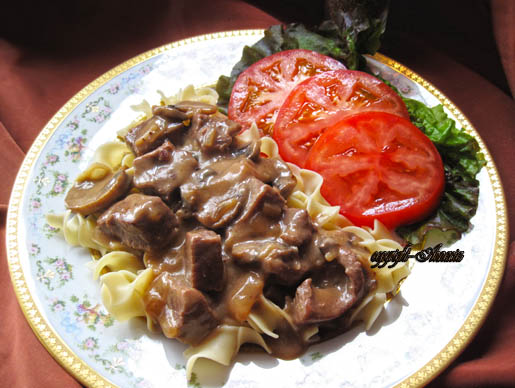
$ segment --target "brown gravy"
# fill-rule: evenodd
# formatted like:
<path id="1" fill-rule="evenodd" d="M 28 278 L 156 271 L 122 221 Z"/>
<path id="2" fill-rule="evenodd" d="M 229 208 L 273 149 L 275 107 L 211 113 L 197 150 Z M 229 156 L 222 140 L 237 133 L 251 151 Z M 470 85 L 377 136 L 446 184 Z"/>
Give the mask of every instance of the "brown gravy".
<path id="1" fill-rule="evenodd" d="M 375 281 L 360 260 L 357 237 L 341 230 L 327 232 L 314 224 L 305 210 L 287 207 L 286 200 L 294 188 L 296 181 L 287 165 L 282 160 L 260 156 L 258 140 L 244 143 L 236 137 L 241 128 L 209 105 L 187 102 L 173 106 L 155 107 L 153 117 L 130 131 L 124 139 L 137 156 L 134 162 L 134 175 L 130 188 L 135 194 L 123 197 L 101 213 L 98 219 L 98 232 L 133 251 L 139 252 L 146 266 L 152 268 L 155 277 L 144 298 L 147 313 L 166 335 L 192 345 L 198 344 L 220 324 L 246 325 L 249 313 L 263 295 L 285 310 L 292 319 L 282 321 L 275 329 L 278 339 L 263 335 L 274 356 L 286 359 L 296 358 L 303 353 L 309 344 L 302 334 L 306 328 L 315 325 L 330 327 L 333 332 L 342 331 L 347 324 L 346 318 L 375 285 Z M 157 208 L 165 210 L 155 214 Z"/>

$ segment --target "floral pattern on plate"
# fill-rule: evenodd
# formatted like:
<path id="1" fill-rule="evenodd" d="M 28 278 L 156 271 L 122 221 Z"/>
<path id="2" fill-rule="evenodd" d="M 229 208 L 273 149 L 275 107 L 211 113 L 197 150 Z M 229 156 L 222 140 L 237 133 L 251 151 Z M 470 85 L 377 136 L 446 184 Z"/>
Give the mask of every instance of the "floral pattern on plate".
<path id="1" fill-rule="evenodd" d="M 75 376 L 90 384 L 101 386 L 112 384 L 123 387 L 186 387 L 183 345 L 147 331 L 144 322 L 115 322 L 100 302 L 100 284 L 93 280 L 91 271 L 86 265 L 91 258 L 85 249 L 67 246 L 58 230 L 46 223 L 45 214 L 64 212 L 64 196 L 76 176 L 91 161 L 94 149 L 104 142 L 116 138 L 116 131 L 128 125 L 137 115 L 129 108 L 146 98 L 152 105 L 159 102 L 158 88 L 169 95 L 190 84 L 200 86 L 214 83 L 219 74 L 229 74 L 232 65 L 239 60 L 242 47 L 259 39 L 259 35 L 241 33 L 214 39 L 199 38 L 187 44 L 179 42 L 172 47 L 157 50 L 107 74 L 105 80 L 81 99 L 71 100 L 72 104 L 51 123 L 57 126 L 37 149 L 38 153 L 30 167 L 17 220 L 20 264 L 28 283 L 15 283 L 15 288 L 26 287 L 41 317 L 28 314 L 37 331 L 42 318 L 57 335 L 43 333 L 44 341 L 63 342 L 72 351 L 56 355 Z M 467 250 L 463 265 L 418 266 L 404 284 L 400 297 L 391 301 L 381 319 L 381 329 L 375 328 L 368 334 L 356 328 L 333 340 L 315 346 L 297 361 L 277 361 L 260 354 L 241 355 L 229 370 L 230 374 L 217 383 L 232 387 L 257 387 L 266 386 L 307 387 L 315 385 L 338 386 L 390 386 L 416 375 L 424 381 L 450 360 L 473 333 L 489 303 L 481 302 L 480 310 L 474 306 L 483 294 L 491 301 L 493 291 L 483 293 L 486 276 L 502 274 L 503 238 L 506 234 L 505 217 L 485 209 L 502 209 L 502 195 L 495 172 L 481 172 L 480 221 L 468 237 L 454 248 Z M 433 105 L 445 98 L 430 85 L 421 87 L 417 78 L 403 75 L 395 64 L 388 66 L 382 61 L 372 61 L 374 70 L 411 97 L 422 99 Z M 458 110 L 453 110 L 452 117 L 467 122 Z M 79 362 L 85 363 L 90 370 L 74 369 Z M 456 333 L 461 333 L 458 343 L 450 343 Z M 188 384 L 198 388 L 197 375 Z M 464 332 L 463 322 L 470 322 Z M 440 304 L 443 295 L 447 305 Z"/>
<path id="2" fill-rule="evenodd" d="M 131 71 L 109 87 L 92 95 L 62 123 L 60 128 L 49 141 L 34 170 L 27 207 L 29 224 L 32 231 L 27 240 L 28 250 L 34 277 L 40 285 L 37 292 L 46 302 L 45 310 L 50 314 L 56 328 L 65 338 L 68 345 L 107 376 L 120 377 L 114 381 L 123 386 L 140 387 L 152 387 L 150 383 L 127 368 L 128 360 L 141 357 L 138 339 L 127 338 L 119 340 L 114 336 L 111 341 L 105 341 L 109 336 L 106 331 L 113 328 L 115 321 L 102 305 L 99 296 L 99 283 L 92 281 L 92 275 L 85 265 L 88 261 L 86 252 L 81 252 L 79 261 L 71 252 L 76 252 L 79 248 L 64 247 L 63 255 L 48 256 L 48 244 L 62 245 L 63 239 L 58 230 L 46 223 L 45 214 L 64 210 L 63 203 L 64 197 L 78 171 L 77 166 L 82 160 L 89 141 L 93 133 L 98 132 L 103 124 L 110 119 L 113 109 L 121 101 L 115 97 L 121 92 L 126 92 L 128 96 L 141 88 L 142 78 L 153 69 L 153 63 L 147 63 Z M 86 285 L 89 292 L 82 295 L 76 294 L 75 284 Z"/>

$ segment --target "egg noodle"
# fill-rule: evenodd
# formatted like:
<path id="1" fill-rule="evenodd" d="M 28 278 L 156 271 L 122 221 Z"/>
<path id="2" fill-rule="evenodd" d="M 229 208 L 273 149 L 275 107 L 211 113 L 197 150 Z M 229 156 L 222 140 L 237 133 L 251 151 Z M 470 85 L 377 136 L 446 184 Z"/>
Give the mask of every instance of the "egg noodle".
<path id="1" fill-rule="evenodd" d="M 149 329 L 154 329 L 152 320 L 145 313 L 144 295 L 154 277 L 152 269 L 146 267 L 141 257 L 124 249 L 120 244 L 114 241 L 97 241 L 94 237 L 96 218 L 92 214 L 86 217 L 68 210 L 61 215 L 47 214 L 48 223 L 53 227 L 60 228 L 67 244 L 89 248 L 92 253 L 92 261 L 88 264 L 92 270 L 94 279 L 99 279 L 101 284 L 101 295 L 104 306 L 117 320 L 122 321 L 137 317 L 146 318 Z M 281 325 L 294 325 L 292 317 L 284 310 L 262 295 L 252 308 L 245 322 L 241 326 L 220 325 L 198 345 L 190 347 L 183 353 L 187 360 L 186 369 L 188 381 L 194 373 L 197 359 L 206 359 L 214 361 L 213 365 L 229 365 L 237 354 L 242 344 L 251 343 L 261 346 L 266 352 L 271 353 L 262 336 L 277 338 L 276 328 Z M 288 206 L 306 210 L 312 219 L 318 226 L 328 230 L 340 228 L 358 237 L 361 249 L 355 252 L 371 265 L 370 257 L 374 251 L 402 250 L 402 246 L 394 238 L 393 233 L 376 220 L 373 228 L 355 226 L 339 213 L 339 207 L 329 205 L 319 192 L 324 179 L 319 174 L 288 163 L 296 179 L 296 185 L 292 193 L 287 199 Z M 409 263 L 403 262 L 392 268 L 370 268 L 376 277 L 377 286 L 351 311 L 351 321 L 363 321 L 365 330 L 369 330 L 383 309 L 386 301 L 397 292 L 401 281 L 409 275 Z M 114 141 L 103 144 L 96 150 L 92 163 L 85 173 L 90 175 L 103 169 L 115 170 L 126 169 L 130 174 L 134 155 L 123 141 Z M 214 89 L 188 86 L 176 95 L 168 96 L 159 91 L 162 106 L 185 100 L 202 102 L 214 105 L 219 97 Z M 278 146 L 272 138 L 263 136 L 260 140 L 262 154 L 279 158 Z M 152 109 L 148 101 L 144 100 L 141 104 L 131 107 L 141 115 L 133 125 L 152 116 Z M 306 341 L 317 339 L 318 327 L 314 324 L 303 329 L 301 336 Z M 259 139 L 258 128 L 254 126 L 238 136 L 243 140 Z M 129 129 L 119 132 L 120 137 Z"/>

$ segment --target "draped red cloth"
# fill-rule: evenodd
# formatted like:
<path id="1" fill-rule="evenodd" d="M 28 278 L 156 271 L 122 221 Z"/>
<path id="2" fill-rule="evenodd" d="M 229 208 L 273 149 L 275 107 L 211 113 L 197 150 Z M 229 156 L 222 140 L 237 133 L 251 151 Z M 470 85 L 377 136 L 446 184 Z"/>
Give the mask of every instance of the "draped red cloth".
<path id="1" fill-rule="evenodd" d="M 317 22 L 323 8 L 318 2 L 272 1 L 265 0 L 248 2 L 232 0 L 206 1 L 199 0 L 138 2 L 117 0 L 108 2 L 95 1 L 61 2 L 22 2 L 0 6 L 0 148 L 1 152 L 0 223 L 4 237 L 9 195 L 17 170 L 36 135 L 57 110 L 81 88 L 114 66 L 140 53 L 165 43 L 200 34 L 233 29 L 265 28 L 273 24 L 292 21 Z M 510 225 L 515 223 L 515 105 L 511 96 L 515 90 L 515 2 L 510 0 L 434 2 L 418 2 L 395 0 L 391 5 L 387 31 L 381 51 L 417 72 L 446 94 L 465 114 L 477 129 L 491 152 L 499 170 L 507 199 Z M 515 242 L 513 242 L 499 293 L 482 328 L 468 347 L 431 385 L 454 387 L 515 386 L 515 309 L 513 305 L 515 294 Z M 0 327 L 0 380 L 3 386 L 24 387 L 73 387 L 81 385 L 57 363 L 39 342 L 23 316 L 13 291 L 8 270 L 4 238 L 1 239 L 0 268 L 2 323 Z M 511 232 L 509 241 L 515 241 L 515 233 Z"/>

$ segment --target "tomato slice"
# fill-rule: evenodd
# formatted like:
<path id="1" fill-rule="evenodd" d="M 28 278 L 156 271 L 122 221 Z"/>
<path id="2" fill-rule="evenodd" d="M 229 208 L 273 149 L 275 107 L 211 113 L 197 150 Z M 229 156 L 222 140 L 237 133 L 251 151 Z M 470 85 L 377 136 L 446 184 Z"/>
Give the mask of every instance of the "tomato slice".
<path id="1" fill-rule="evenodd" d="M 280 52 L 266 57 L 255 63 L 239 75 L 233 87 L 229 103 L 228 112 L 229 118 L 241 124 L 244 130 L 249 128 L 254 121 L 264 134 L 272 133 L 277 112 L 290 92 L 297 84 L 314 75 L 330 70 L 345 69 L 344 65 L 337 60 L 310 50 L 295 49 Z"/>
<path id="2" fill-rule="evenodd" d="M 401 98 L 387 85 L 375 77 L 364 72 L 347 70 L 338 70 L 323 73 L 310 78 L 296 86 L 291 92 L 279 110 L 274 128 L 273 136 L 279 146 L 281 156 L 285 160 L 303 167 L 309 150 L 316 140 L 325 129 L 340 121 L 344 117 L 364 111 L 381 111 L 391 113 L 402 117 L 409 118 L 408 110 Z"/>
<path id="3" fill-rule="evenodd" d="M 331 205 L 340 205 L 340 212 L 357 225 L 373 226 L 373 220 L 377 219 L 390 228 L 413 223 L 423 219 L 436 209 L 444 189 L 444 171 L 441 158 L 433 143 L 415 126 L 408 120 L 385 112 L 366 112 L 350 116 L 324 131 L 309 151 L 306 167 L 320 173 L 324 179 L 321 193 Z"/>

